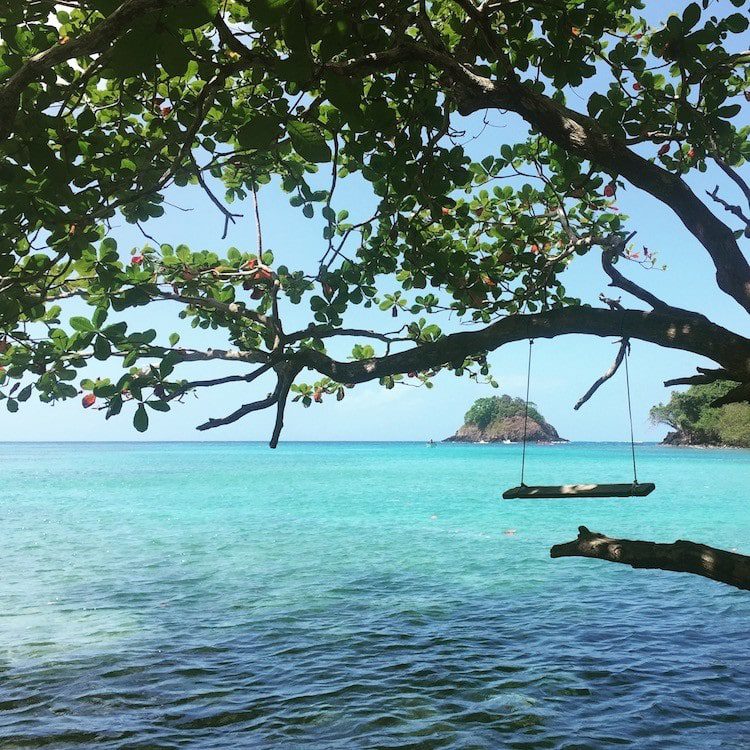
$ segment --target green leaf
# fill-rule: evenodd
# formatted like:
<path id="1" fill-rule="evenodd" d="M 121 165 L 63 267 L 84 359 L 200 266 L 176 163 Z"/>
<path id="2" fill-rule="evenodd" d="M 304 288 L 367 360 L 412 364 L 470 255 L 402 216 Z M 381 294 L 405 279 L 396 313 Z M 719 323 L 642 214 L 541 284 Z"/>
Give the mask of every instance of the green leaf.
<path id="1" fill-rule="evenodd" d="M 699 20 L 701 15 L 701 8 L 696 2 L 692 2 L 687 6 L 683 12 L 682 20 L 685 30 L 688 30 L 695 26 Z"/>
<path id="2" fill-rule="evenodd" d="M 330 102 L 338 109 L 345 113 L 359 112 L 363 89 L 362 81 L 358 79 L 352 79 L 342 76 L 331 74 L 325 78 L 325 91 Z"/>
<path id="3" fill-rule="evenodd" d="M 305 160 L 316 163 L 329 162 L 333 156 L 319 128 L 311 123 L 296 120 L 292 120 L 288 123 L 287 128 L 294 150 Z"/>
<path id="4" fill-rule="evenodd" d="M 248 11 L 251 17 L 256 19 L 266 26 L 269 26 L 281 20 L 291 5 L 291 0 L 254 0 L 249 4 Z"/>
<path id="5" fill-rule="evenodd" d="M 152 69 L 155 65 L 158 40 L 153 24 L 142 22 L 121 37 L 114 45 L 105 67 L 112 70 L 118 77 L 125 78 L 134 76 Z"/>
<path id="6" fill-rule="evenodd" d="M 139 432 L 143 433 L 148 429 L 149 419 L 145 406 L 143 404 L 139 404 L 133 419 L 133 427 Z"/>
<path id="7" fill-rule="evenodd" d="M 183 76 L 187 70 L 191 57 L 187 49 L 180 39 L 176 39 L 167 34 L 161 34 L 160 44 L 158 51 L 158 57 L 165 71 L 172 77 Z"/>
<path id="8" fill-rule="evenodd" d="M 70 319 L 70 324 L 73 329 L 80 332 L 92 332 L 96 330 L 93 324 L 87 318 L 80 316 L 75 316 Z"/>
<path id="9" fill-rule="evenodd" d="M 104 336 L 98 336 L 95 340 L 93 349 L 95 358 L 98 360 L 103 361 L 107 360 L 111 355 L 111 349 L 109 341 Z"/>
<path id="10" fill-rule="evenodd" d="M 220 0 L 193 0 L 192 4 L 168 11 L 165 15 L 165 21 L 171 26 L 181 29 L 189 29 L 196 28 L 210 22 L 216 15 L 220 7 Z"/>
<path id="11" fill-rule="evenodd" d="M 267 147 L 278 137 L 281 127 L 280 123 L 277 118 L 266 115 L 256 114 L 251 117 L 244 125 L 239 128 L 236 135 L 238 143 L 245 148 L 262 149 Z"/>
<path id="12" fill-rule="evenodd" d="M 741 33 L 745 31 L 750 23 L 745 15 L 737 13 L 726 18 L 724 22 L 727 28 L 734 33 Z"/>

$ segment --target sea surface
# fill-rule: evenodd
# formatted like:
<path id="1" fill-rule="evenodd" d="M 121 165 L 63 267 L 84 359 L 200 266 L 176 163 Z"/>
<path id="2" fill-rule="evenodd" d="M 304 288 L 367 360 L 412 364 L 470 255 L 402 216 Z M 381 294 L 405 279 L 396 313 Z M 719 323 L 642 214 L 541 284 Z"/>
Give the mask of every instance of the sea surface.
<path id="1" fill-rule="evenodd" d="M 668 541 L 686 538 L 750 554 L 750 452 L 639 446 L 639 479 L 656 482 L 657 489 L 648 499 L 502 501 L 501 490 L 518 482 L 521 446 L 393 443 L 283 444 L 275 451 L 255 443 L 0 444 L 0 748 L 178 749 L 183 748 L 576 748 L 750 748 L 750 594 L 684 573 L 645 571 L 595 560 L 549 558 L 549 546 L 575 538 L 579 524 L 613 536 Z M 526 482 L 630 481 L 628 445 L 572 444 L 529 448 Z"/>

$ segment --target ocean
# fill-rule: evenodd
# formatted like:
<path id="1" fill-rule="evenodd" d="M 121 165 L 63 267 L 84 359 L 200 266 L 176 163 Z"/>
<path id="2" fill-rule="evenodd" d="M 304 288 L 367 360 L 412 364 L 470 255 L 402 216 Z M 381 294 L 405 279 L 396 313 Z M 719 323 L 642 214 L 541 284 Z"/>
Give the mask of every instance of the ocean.
<path id="1" fill-rule="evenodd" d="M 750 554 L 750 451 L 682 449 L 639 445 L 639 480 L 656 482 L 656 492 L 644 499 L 502 501 L 502 490 L 519 482 L 520 446 L 404 443 L 285 443 L 274 452 L 261 443 L 0 444 L 0 748 L 212 748 L 576 748 L 750 748 L 750 594 L 691 575 L 639 570 L 602 561 L 548 558 L 550 545 L 575 538 L 579 524 L 612 536 L 667 541 L 684 538 Z M 573 444 L 529 447 L 526 482 L 543 484 L 632 479 L 628 444 Z"/>

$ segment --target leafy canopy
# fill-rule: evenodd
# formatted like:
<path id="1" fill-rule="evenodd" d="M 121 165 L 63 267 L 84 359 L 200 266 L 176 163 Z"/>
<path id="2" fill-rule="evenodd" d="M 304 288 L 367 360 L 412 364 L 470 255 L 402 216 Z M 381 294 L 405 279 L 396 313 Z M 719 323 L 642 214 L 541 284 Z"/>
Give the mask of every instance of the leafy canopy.
<path id="1" fill-rule="evenodd" d="M 488 323 L 521 313 L 545 313 L 581 304 L 566 292 L 560 276 L 574 258 L 600 247 L 613 263 L 655 264 L 651 251 L 625 245 L 626 221 L 614 202 L 626 183 L 612 154 L 627 164 L 635 147 L 672 182 L 716 159 L 738 167 L 750 154 L 746 128 L 737 122 L 750 80 L 741 38 L 748 26 L 744 1 L 691 3 L 652 26 L 644 18 L 640 0 L 473 3 L 469 0 L 379 3 L 372 0 L 92 0 L 67 2 L 4 3 L 0 15 L 0 397 L 12 412 L 34 392 L 48 402 L 80 396 L 113 417 L 126 407 L 137 429 L 146 430 L 151 411 L 167 411 L 190 390 L 275 373 L 278 383 L 270 396 L 202 427 L 223 425 L 257 408 L 277 404 L 281 421 L 287 393 L 307 406 L 373 376 L 389 388 L 407 379 L 424 386 L 443 367 L 488 378 L 484 347 L 479 342 L 468 355 L 433 355 L 445 320 Z M 199 186 L 217 219 L 217 247 L 204 249 L 145 241 L 140 248 L 119 248 L 112 227 L 119 216 L 142 229 L 166 212 L 186 185 Z M 222 238 L 255 212 L 252 199 L 274 180 L 288 194 L 290 205 L 310 219 L 310 261 L 291 268 L 287 248 L 266 248 L 261 241 L 227 248 Z M 196 327 L 215 331 L 216 344 L 209 352 L 178 346 L 178 336 L 131 328 L 128 311 L 166 300 Z M 349 371 L 345 380 L 327 355 L 330 341 L 358 335 L 350 356 L 356 363 L 410 345 L 425 353 L 383 368 Z M 178 370 L 182 363 L 217 359 L 255 366 L 238 376 L 188 381 Z M 380 309 L 396 332 L 348 331 L 346 317 L 354 308 Z M 282 323 L 291 305 L 307 309 L 310 326 L 290 333 Z M 508 140 L 501 125 L 510 108 L 526 123 L 520 138 Z M 355 182 L 371 194 L 371 209 L 347 203 L 347 187 Z M 121 377 L 96 379 L 96 362 L 121 362 Z M 295 382 L 304 367 L 324 376 L 311 384 Z M 72 318 L 64 310 L 73 297 L 89 310 Z M 584 108 L 580 116 L 563 108 L 567 99 Z M 596 135 L 576 142 L 576 127 Z M 722 252 L 734 253 L 732 242 L 722 237 Z M 638 187 L 659 191 L 659 181 Z"/>
<path id="2" fill-rule="evenodd" d="M 523 417 L 526 413 L 526 402 L 520 398 L 515 398 L 507 395 L 483 398 L 476 400 L 465 415 L 464 420 L 466 424 L 474 424 L 483 429 L 493 422 L 519 416 Z M 528 405 L 528 418 L 540 424 L 545 424 L 546 422 L 531 401 Z"/>
<path id="3" fill-rule="evenodd" d="M 717 381 L 710 384 L 694 385 L 684 392 L 673 392 L 667 404 L 659 404 L 651 409 L 650 414 L 652 421 L 668 425 L 696 443 L 728 445 L 742 447 L 750 447 L 750 404 L 730 404 L 717 408 L 713 407 L 714 402 L 728 394 L 734 384 L 723 381 Z"/>

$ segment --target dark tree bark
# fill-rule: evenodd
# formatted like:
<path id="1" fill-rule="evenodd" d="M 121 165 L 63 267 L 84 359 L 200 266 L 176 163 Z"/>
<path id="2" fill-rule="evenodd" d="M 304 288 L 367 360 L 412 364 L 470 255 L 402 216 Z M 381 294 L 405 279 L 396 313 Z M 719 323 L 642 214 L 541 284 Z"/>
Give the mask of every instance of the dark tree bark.
<path id="1" fill-rule="evenodd" d="M 695 574 L 745 590 L 750 590 L 750 556 L 726 551 L 690 541 L 680 540 L 670 544 L 644 541 L 611 538 L 596 532 L 592 532 L 584 526 L 580 526 L 577 539 L 566 543 L 554 545 L 550 551 L 551 558 L 568 557 L 586 557 L 629 565 L 634 568 L 654 569 Z"/>

